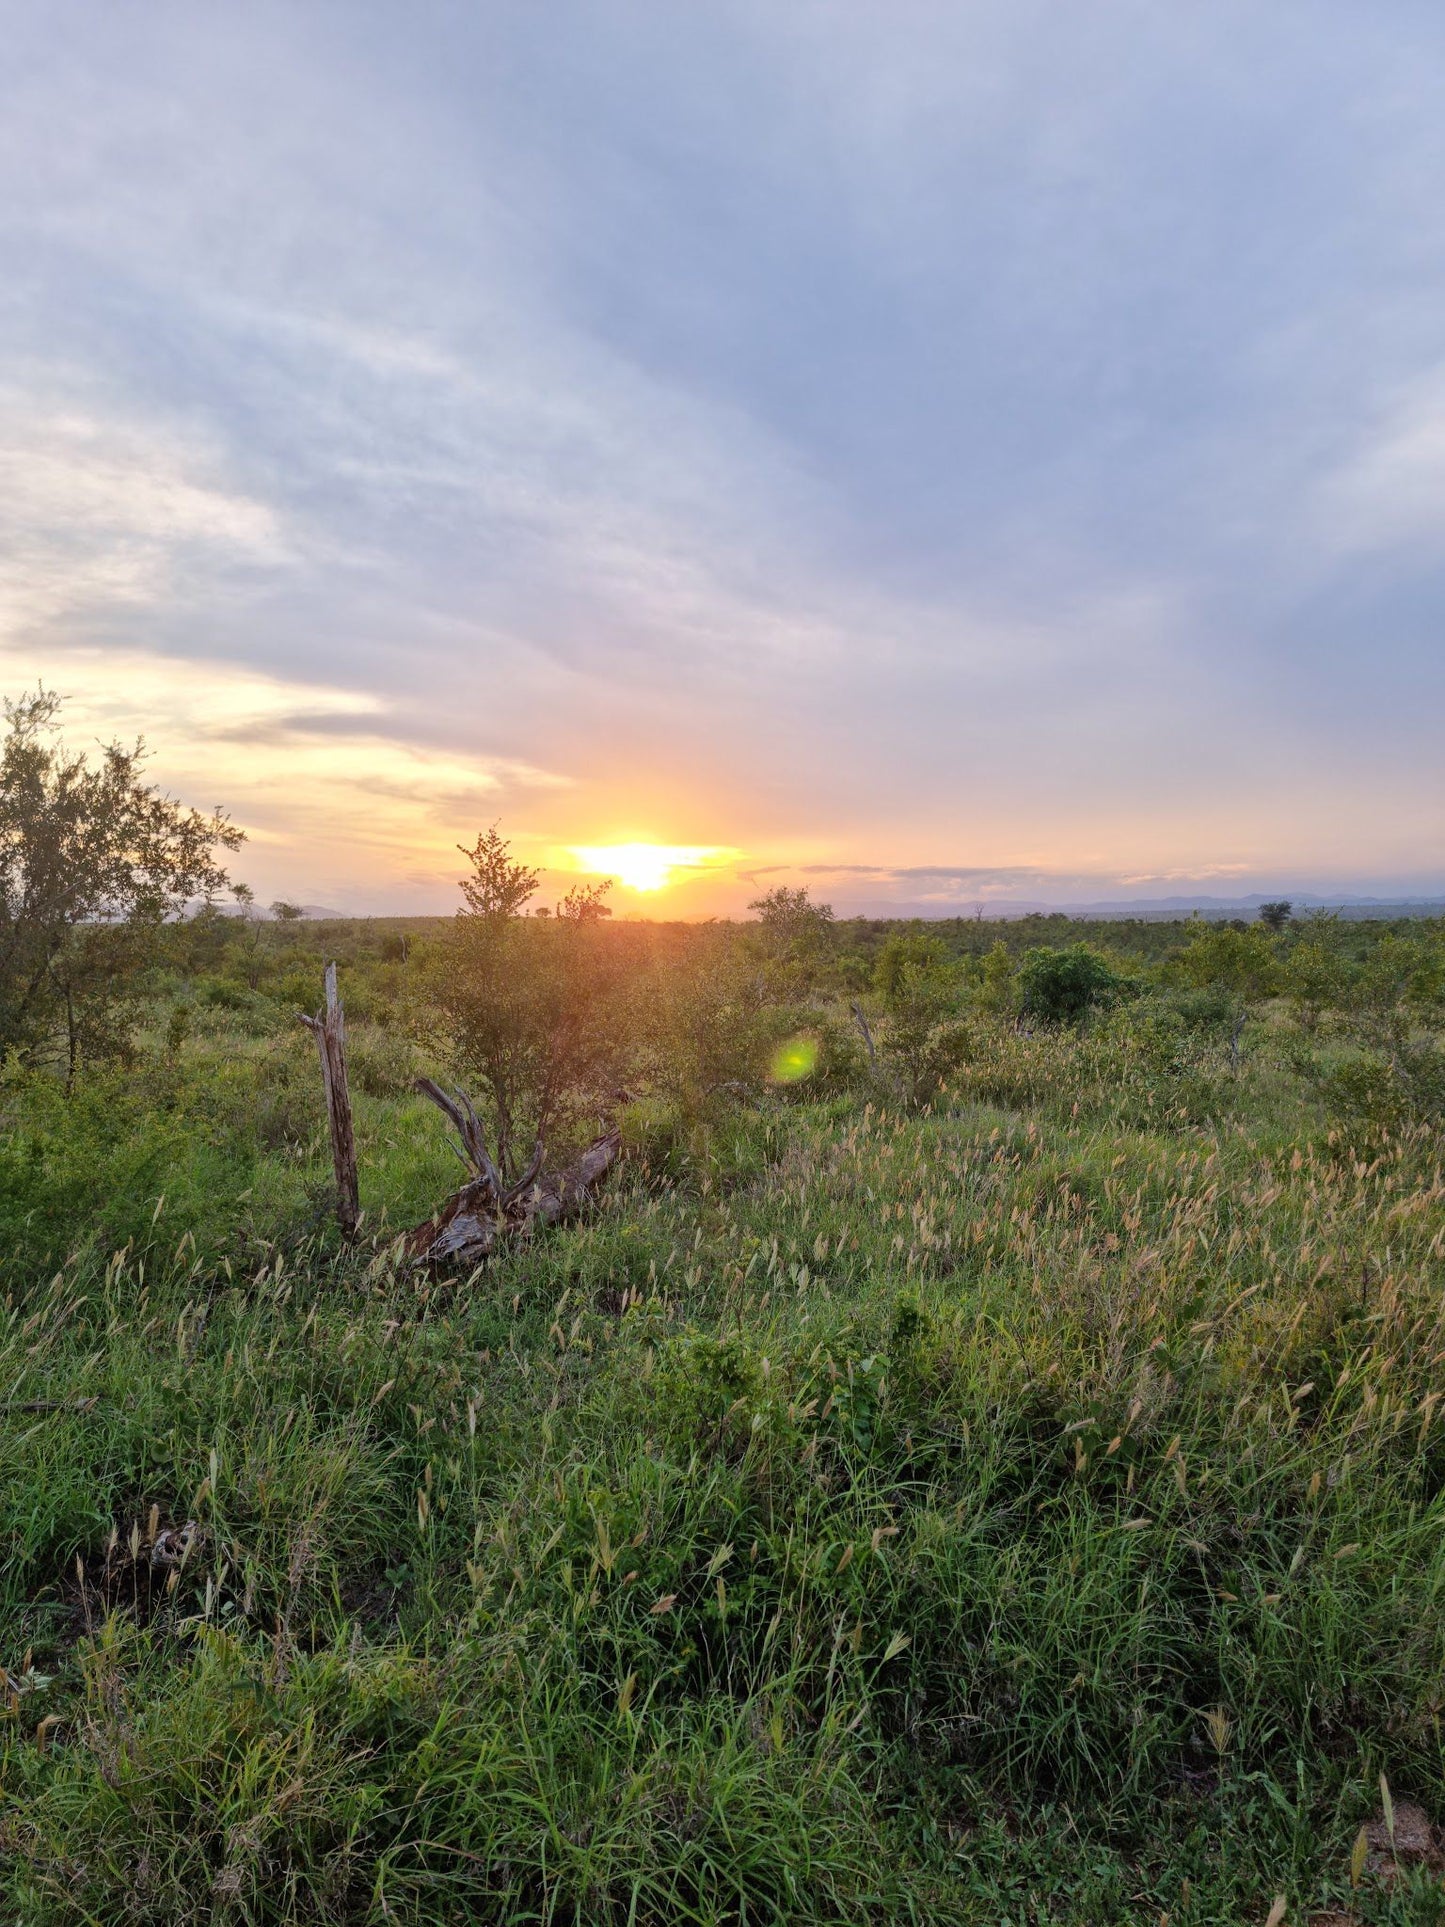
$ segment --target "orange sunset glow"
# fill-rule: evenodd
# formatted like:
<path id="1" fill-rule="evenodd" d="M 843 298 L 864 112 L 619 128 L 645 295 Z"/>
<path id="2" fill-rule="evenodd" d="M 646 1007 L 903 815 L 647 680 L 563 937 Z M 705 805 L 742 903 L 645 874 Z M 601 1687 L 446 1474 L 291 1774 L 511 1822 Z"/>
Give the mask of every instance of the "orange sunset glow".
<path id="1" fill-rule="evenodd" d="M 627 888 L 640 893 L 655 893 L 691 874 L 718 869 L 739 859 L 741 851 L 727 846 L 668 845 L 643 841 L 634 841 L 609 845 L 569 846 L 567 853 L 584 874 L 614 878 Z"/>

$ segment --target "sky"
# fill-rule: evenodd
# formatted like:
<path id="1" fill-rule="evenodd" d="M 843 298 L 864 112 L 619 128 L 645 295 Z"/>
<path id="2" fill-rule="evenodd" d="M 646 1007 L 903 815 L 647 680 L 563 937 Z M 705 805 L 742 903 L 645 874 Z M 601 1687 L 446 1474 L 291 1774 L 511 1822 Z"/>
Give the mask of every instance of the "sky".
<path id="1" fill-rule="evenodd" d="M 495 821 L 556 892 L 574 870 L 620 870 L 663 889 L 615 889 L 622 913 L 708 915 L 798 881 L 838 907 L 1072 902 L 1263 890 L 1445 895 L 1445 8 L 1399 0 L 883 4 L 326 0 L 0 4 L 0 688 L 58 688 L 71 744 L 144 733 L 155 779 L 192 804 L 224 804 L 249 835 L 237 867 L 259 894 L 376 913 L 454 908 L 461 844 Z"/>

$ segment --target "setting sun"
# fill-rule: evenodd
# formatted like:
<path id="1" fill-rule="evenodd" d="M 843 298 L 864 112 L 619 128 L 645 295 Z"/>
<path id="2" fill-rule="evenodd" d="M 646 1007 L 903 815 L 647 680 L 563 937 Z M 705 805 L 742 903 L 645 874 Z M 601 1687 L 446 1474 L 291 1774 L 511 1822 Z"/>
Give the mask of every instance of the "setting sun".
<path id="1" fill-rule="evenodd" d="M 570 846 L 569 853 L 585 873 L 613 877 L 630 889 L 640 892 L 658 891 L 673 881 L 675 872 L 692 872 L 711 869 L 736 857 L 740 853 L 724 846 L 676 846 L 639 842 L 603 846 Z"/>

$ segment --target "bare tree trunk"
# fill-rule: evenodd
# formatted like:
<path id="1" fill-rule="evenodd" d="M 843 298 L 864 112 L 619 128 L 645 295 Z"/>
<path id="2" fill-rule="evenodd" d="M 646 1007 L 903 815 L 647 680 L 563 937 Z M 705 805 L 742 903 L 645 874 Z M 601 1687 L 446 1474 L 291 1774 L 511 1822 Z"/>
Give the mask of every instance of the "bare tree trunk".
<path id="1" fill-rule="evenodd" d="M 330 962 L 325 969 L 325 1011 L 312 1017 L 302 1014 L 300 1019 L 316 1037 L 326 1098 L 337 1195 L 337 1216 L 343 1234 L 348 1240 L 355 1235 L 360 1218 L 358 1169 L 346 1065 L 344 1012 L 338 995 L 336 963 Z"/>
<path id="2" fill-rule="evenodd" d="M 867 1051 L 870 1069 L 876 1070 L 877 1060 L 875 1043 L 868 1023 L 859 1003 L 853 1002 L 850 1006 L 851 1012 L 860 1031 Z"/>

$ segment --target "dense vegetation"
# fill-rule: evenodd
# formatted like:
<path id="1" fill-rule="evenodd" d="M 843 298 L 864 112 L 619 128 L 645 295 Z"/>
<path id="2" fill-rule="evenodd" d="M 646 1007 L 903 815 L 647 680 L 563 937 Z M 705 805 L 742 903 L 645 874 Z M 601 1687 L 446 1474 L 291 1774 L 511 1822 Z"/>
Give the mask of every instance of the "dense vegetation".
<path id="1" fill-rule="evenodd" d="M 1359 1830 L 1408 1801 L 1444 1818 L 1445 1193 L 1440 1164 L 1445 929 L 1435 923 L 860 925 L 774 895 L 754 925 L 700 929 L 526 917 L 488 900 L 449 925 L 195 919 L 152 929 L 106 1047 L 11 1052 L 0 1144 L 0 1664 L 0 1915 L 18 1921 L 1293 1921 L 1445 1919 L 1433 1873 Z M 456 1278 L 419 1276 L 394 1243 L 460 1176 L 437 1117 L 409 1088 L 422 1069 L 466 1083 L 525 1152 L 539 1107 L 560 1142 L 619 1112 L 627 1156 L 595 1214 Z M 316 1055 L 294 1012 L 316 1007 L 323 958 L 340 959 L 367 1213 L 355 1248 L 336 1239 Z"/>

